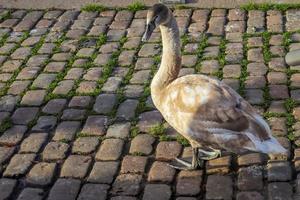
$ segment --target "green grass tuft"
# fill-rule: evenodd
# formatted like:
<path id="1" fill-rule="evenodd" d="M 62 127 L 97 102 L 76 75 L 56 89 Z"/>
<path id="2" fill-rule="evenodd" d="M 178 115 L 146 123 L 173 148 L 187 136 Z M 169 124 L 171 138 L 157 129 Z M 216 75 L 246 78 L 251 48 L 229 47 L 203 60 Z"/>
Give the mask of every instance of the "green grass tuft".
<path id="1" fill-rule="evenodd" d="M 297 104 L 296 101 L 290 98 L 285 100 L 284 105 L 287 111 L 286 116 L 286 124 L 288 128 L 288 132 L 287 136 L 290 141 L 294 141 L 295 139 L 294 131 L 293 126 L 296 122 L 296 120 L 293 115 L 292 113 L 294 108 L 295 108 Z"/>
<path id="2" fill-rule="evenodd" d="M 154 63 L 157 64 L 161 62 L 161 55 L 157 55 L 153 57 Z"/>
<path id="3" fill-rule="evenodd" d="M 0 21 L 3 21 L 7 19 L 11 18 L 11 11 L 9 10 L 10 11 L 5 11 L 4 14 L 3 13 L 0 17 Z"/>
<path id="4" fill-rule="evenodd" d="M 283 34 L 283 46 L 284 46 L 286 51 L 288 52 L 289 50 L 289 46 L 291 42 L 291 38 L 290 40 L 292 33 L 290 32 L 286 32 L 284 33 Z"/>
<path id="5" fill-rule="evenodd" d="M 296 139 L 294 134 L 293 133 L 289 133 L 287 136 L 287 138 L 291 141 L 295 141 L 295 139 Z"/>
<path id="6" fill-rule="evenodd" d="M 241 96 L 245 96 L 245 85 L 246 87 L 245 81 L 247 80 L 248 74 L 247 70 L 247 66 L 249 62 L 247 59 L 247 55 L 248 49 L 247 44 L 248 38 L 251 36 L 248 34 L 243 34 L 243 59 L 241 63 L 241 74 L 239 78 L 239 81 L 240 85 L 238 91 L 238 92 Z"/>
<path id="7" fill-rule="evenodd" d="M 159 141 L 172 141 L 175 139 L 167 135 L 162 135 L 160 136 L 159 137 Z"/>
<path id="8" fill-rule="evenodd" d="M 138 128 L 138 127 L 135 126 L 131 128 L 130 135 L 132 138 L 136 137 L 140 132 Z"/>
<path id="9" fill-rule="evenodd" d="M 107 36 L 104 34 L 100 34 L 100 36 L 98 38 L 97 42 L 97 46 L 100 47 L 104 44 L 105 44 L 107 40 Z"/>
<path id="10" fill-rule="evenodd" d="M 185 146 L 190 146 L 190 144 L 188 140 L 182 136 L 181 135 L 177 135 L 176 138 L 177 142 L 178 142 L 184 146 L 187 147 Z"/>
<path id="11" fill-rule="evenodd" d="M 269 87 L 267 86 L 266 85 L 263 89 L 263 97 L 264 99 L 263 106 L 265 109 L 269 108 L 269 107 L 271 103 L 272 99 L 269 92 Z"/>
<path id="12" fill-rule="evenodd" d="M 142 3 L 140 1 L 136 1 L 132 3 L 133 4 L 128 5 L 127 9 L 133 12 L 136 12 L 137 11 L 146 9 L 146 6 Z"/>
<path id="13" fill-rule="evenodd" d="M 278 118 L 282 117 L 286 117 L 286 114 L 284 113 L 277 113 L 269 112 L 265 112 L 264 114 L 263 112 L 263 117 L 267 119 L 274 117 Z"/>
<path id="14" fill-rule="evenodd" d="M 4 45 L 6 40 L 9 36 L 9 34 L 7 34 L 3 35 L 0 39 L 0 47 Z"/>
<path id="15" fill-rule="evenodd" d="M 87 133 L 79 132 L 78 132 L 75 137 L 75 138 L 84 137 L 89 137 L 92 135 L 85 134 Z"/>
<path id="16" fill-rule="evenodd" d="M 6 118 L 2 123 L 0 127 L 0 135 L 5 131 L 10 128 L 12 127 L 12 122 L 10 118 Z"/>
<path id="17" fill-rule="evenodd" d="M 145 156 L 147 155 L 141 152 L 135 152 L 131 155 L 136 156 Z"/>
<path id="18" fill-rule="evenodd" d="M 59 140 L 60 142 L 65 143 L 66 143 L 66 144 L 70 141 L 66 139 L 63 139 Z"/>
<path id="19" fill-rule="evenodd" d="M 149 133 L 155 136 L 162 136 L 165 132 L 166 129 L 163 124 L 158 124 L 152 127 L 151 128 L 149 132 L 151 132 Z"/>
<path id="20" fill-rule="evenodd" d="M 106 10 L 108 9 L 104 6 L 99 4 L 88 4 L 81 8 L 81 11 L 92 12 L 98 12 L 96 11 L 101 12 Z"/>
<path id="21" fill-rule="evenodd" d="M 272 55 L 270 51 L 270 47 L 269 42 L 271 37 L 271 33 L 267 32 L 263 32 L 262 34 L 263 40 L 263 55 L 265 63 L 266 63 L 270 62 Z"/>
<path id="22" fill-rule="evenodd" d="M 247 11 L 252 10 L 261 10 L 261 11 L 276 10 L 285 11 L 289 9 L 293 9 L 300 8 L 300 4 L 274 4 L 266 3 L 260 4 L 251 3 L 241 6 L 241 8 Z"/>
<path id="23" fill-rule="evenodd" d="M 288 99 L 286 99 L 284 103 L 284 105 L 288 113 L 292 113 L 293 109 L 295 108 L 297 104 L 296 101 L 290 98 Z"/>
<path id="24" fill-rule="evenodd" d="M 189 41 L 189 38 L 187 34 L 185 34 L 181 36 L 181 42 L 182 50 Z"/>

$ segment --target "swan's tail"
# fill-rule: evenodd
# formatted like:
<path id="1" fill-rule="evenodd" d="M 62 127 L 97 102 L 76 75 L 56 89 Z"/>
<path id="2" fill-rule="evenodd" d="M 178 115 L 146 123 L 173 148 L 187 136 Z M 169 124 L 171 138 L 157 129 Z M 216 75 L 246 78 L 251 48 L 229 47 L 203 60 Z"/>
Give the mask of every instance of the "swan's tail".
<path id="1" fill-rule="evenodd" d="M 271 135 L 270 139 L 262 141 L 257 138 L 251 133 L 249 133 L 247 132 L 246 134 L 252 142 L 253 144 L 253 146 L 248 149 L 250 150 L 267 154 L 283 154 L 287 152 L 287 150 L 272 136 Z"/>

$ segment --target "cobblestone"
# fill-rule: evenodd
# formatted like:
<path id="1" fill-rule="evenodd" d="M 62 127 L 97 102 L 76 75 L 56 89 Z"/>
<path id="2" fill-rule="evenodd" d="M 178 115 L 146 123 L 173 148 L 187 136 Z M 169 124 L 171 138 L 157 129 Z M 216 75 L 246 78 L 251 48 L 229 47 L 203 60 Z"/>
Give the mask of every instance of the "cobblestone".
<path id="1" fill-rule="evenodd" d="M 268 166 L 268 181 L 287 181 L 291 180 L 292 174 L 292 170 L 290 164 L 287 162 L 275 162 L 273 163 L 269 163 Z"/>
<path id="2" fill-rule="evenodd" d="M 175 173 L 175 169 L 167 165 L 167 163 L 158 161 L 157 161 L 153 163 L 149 172 L 148 181 L 153 182 L 157 182 L 155 181 L 170 183 L 174 179 Z"/>
<path id="3" fill-rule="evenodd" d="M 170 199 L 171 195 L 171 190 L 170 186 L 163 184 L 147 184 L 145 187 L 143 198 L 143 200 L 149 200 L 153 199 L 162 200 L 166 200 Z"/>
<path id="4" fill-rule="evenodd" d="M 245 82 L 245 88 L 249 89 L 253 89 L 264 88 L 266 84 L 266 80 L 264 76 L 249 76 Z"/>
<path id="5" fill-rule="evenodd" d="M 75 199 L 80 189 L 80 182 L 79 180 L 71 179 L 58 179 L 53 186 L 50 191 L 48 198 L 50 200 L 70 200 Z"/>
<path id="6" fill-rule="evenodd" d="M 224 156 L 213 160 L 211 160 L 206 163 L 207 171 L 208 174 L 213 174 L 217 173 L 221 174 L 225 174 L 229 173 L 232 161 L 232 157 L 230 156 Z"/>
<path id="7" fill-rule="evenodd" d="M 101 114 L 106 114 L 110 112 L 113 108 L 117 100 L 115 94 L 102 94 L 98 96 L 94 105 L 94 111 Z"/>
<path id="8" fill-rule="evenodd" d="M 48 135 L 47 133 L 42 133 L 42 132 L 40 133 L 31 134 L 26 138 L 25 138 L 21 144 L 20 148 L 20 152 L 23 153 L 38 153 L 41 148 L 45 143 L 47 141 Z"/>
<path id="9" fill-rule="evenodd" d="M 55 99 L 48 101 L 48 102 L 44 107 L 42 110 L 44 113 L 49 114 L 59 114 L 63 109 L 66 103 L 66 100 L 64 99 Z"/>
<path id="10" fill-rule="evenodd" d="M 81 132 L 84 134 L 91 135 L 96 135 L 101 136 L 105 134 L 105 129 L 107 124 L 107 120 L 108 120 L 105 116 L 97 115 L 93 115 L 95 116 L 90 116 L 88 117 L 84 126 Z"/>
<path id="11" fill-rule="evenodd" d="M 45 195 L 43 190 L 42 189 L 34 188 L 25 188 L 20 194 L 18 197 L 18 200 L 30 200 L 28 199 L 42 200 L 44 195 Z"/>
<path id="12" fill-rule="evenodd" d="M 25 133 L 27 129 L 27 127 L 26 126 L 16 125 L 7 130 L 1 135 L 0 140 L 0 144 L 5 145 L 7 145 L 12 146 L 20 143 L 23 138 Z"/>
<path id="13" fill-rule="evenodd" d="M 113 194 L 124 195 L 137 195 L 141 189 L 141 185 L 140 185 L 142 180 L 142 176 L 140 175 L 127 174 L 123 174 L 118 176 L 113 184 L 112 191 Z"/>
<path id="14" fill-rule="evenodd" d="M 237 195 L 237 200 L 250 200 L 252 199 L 263 200 L 264 198 L 260 193 L 256 192 L 239 192 Z"/>
<path id="15" fill-rule="evenodd" d="M 29 85 L 30 83 L 30 81 L 14 81 L 11 85 L 8 91 L 6 92 L 9 94 L 15 95 L 19 95 L 25 91 Z"/>
<path id="16" fill-rule="evenodd" d="M 117 123 L 112 125 L 108 128 L 106 136 L 109 137 L 111 137 L 125 139 L 129 136 L 130 130 L 130 125 L 131 127 L 130 123 L 126 122 L 128 123 Z"/>
<path id="17" fill-rule="evenodd" d="M 61 172 L 60 176 L 62 177 L 81 178 L 81 179 L 85 177 L 91 163 L 91 158 L 90 156 L 76 155 L 70 155 L 65 161 L 61 170 Z"/>
<path id="18" fill-rule="evenodd" d="M 104 183 L 111 184 L 113 181 L 115 176 L 116 176 L 119 164 L 118 162 L 114 161 L 110 161 L 108 162 L 95 162 L 95 163 L 90 174 L 88 178 L 88 181 L 95 183 Z"/>
<path id="19" fill-rule="evenodd" d="M 55 126 L 57 121 L 57 118 L 53 116 L 42 116 L 40 117 L 39 117 L 37 121 L 35 126 L 32 127 L 32 131 L 44 131 L 48 132 L 52 130 Z"/>
<path id="20" fill-rule="evenodd" d="M 54 134 L 53 140 L 58 141 L 63 140 L 70 141 L 74 139 L 76 133 L 80 126 L 80 122 L 70 121 L 63 121 L 65 122 L 61 122 L 57 127 L 55 131 L 55 136 Z"/>
<path id="21" fill-rule="evenodd" d="M 0 164 L 4 164 L 7 160 L 11 158 L 14 152 L 15 148 L 13 147 L 0 147 Z"/>
<path id="22" fill-rule="evenodd" d="M 74 153 L 81 154 L 89 154 L 95 151 L 99 143 L 99 139 L 96 137 L 79 137 L 73 144 L 72 152 Z"/>
<path id="23" fill-rule="evenodd" d="M 35 154 L 15 154 L 10 161 L 6 169 L 3 174 L 6 177 L 15 177 L 26 174 L 29 169 L 30 166 L 32 165 L 34 160 L 36 156 Z"/>
<path id="24" fill-rule="evenodd" d="M 177 157 L 178 157 L 181 152 L 181 145 L 177 142 L 161 142 L 157 145 L 156 152 L 156 159 L 161 160 L 166 160 L 164 161 L 172 160 Z"/>
<path id="25" fill-rule="evenodd" d="M 144 173 L 145 171 L 146 166 L 147 162 L 147 157 L 139 156 L 125 156 L 123 159 L 121 169 L 121 173 Z"/>
<path id="26" fill-rule="evenodd" d="M 56 168 L 56 164 L 54 163 L 39 163 L 33 166 L 33 167 L 28 174 L 27 179 L 26 177 L 26 182 L 33 185 L 44 186 L 48 185 L 52 182 Z"/>
<path id="27" fill-rule="evenodd" d="M 202 174 L 202 171 L 181 171 L 179 174 L 177 179 L 176 192 L 177 195 L 182 195 L 191 196 L 198 195 L 201 191 Z"/>
<path id="28" fill-rule="evenodd" d="M 131 155 L 132 154 L 137 153 L 141 153 L 147 155 L 148 155 L 152 152 L 153 148 L 152 144 L 154 143 L 155 139 L 151 136 L 147 134 L 142 134 L 137 136 L 132 140 L 130 150 Z"/>
<path id="29" fill-rule="evenodd" d="M 85 199 L 94 200 L 105 200 L 107 196 L 107 191 L 109 188 L 109 186 L 104 184 L 85 184 L 82 188 L 78 197 L 79 200 L 87 200 Z"/>
<path id="30" fill-rule="evenodd" d="M 66 153 L 69 147 L 69 145 L 62 142 L 52 142 L 48 143 L 43 152 L 42 157 L 43 155 L 43 160 L 48 161 L 55 160 L 64 159 L 66 155 Z"/>
<path id="31" fill-rule="evenodd" d="M 138 101 L 136 100 L 129 99 L 127 100 L 126 100 L 120 104 L 118 109 L 117 112 L 116 116 L 119 118 L 126 119 L 124 120 L 129 120 L 135 117 L 135 111 L 138 105 Z"/>
<path id="32" fill-rule="evenodd" d="M 206 186 L 206 198 L 209 199 L 232 199 L 232 195 L 233 191 L 232 186 L 232 180 L 229 176 L 211 175 L 207 177 L 208 178 Z"/>
<path id="33" fill-rule="evenodd" d="M 237 183 L 239 190 L 262 190 L 263 188 L 263 175 L 262 168 L 261 170 L 258 166 L 257 168 L 252 167 L 249 167 L 245 168 L 240 168 L 238 178 L 238 183 Z"/>
<path id="34" fill-rule="evenodd" d="M 291 200 L 292 198 L 292 188 L 290 184 L 289 183 L 281 182 L 273 182 L 275 183 L 270 183 L 268 186 L 268 194 L 271 200 L 272 199 L 284 199 Z"/>
<path id="35" fill-rule="evenodd" d="M 62 115 L 61 119 L 66 120 L 80 120 L 84 119 L 86 114 L 86 110 L 80 109 L 67 109 L 63 111 L 63 115 Z"/>
<path id="36" fill-rule="evenodd" d="M 7 199 L 12 195 L 13 191 L 17 184 L 17 181 L 13 179 L 3 178 L 1 178 L 0 181 L 0 194 L 2 199 Z"/>
<path id="37" fill-rule="evenodd" d="M 103 141 L 98 152 L 97 153 L 95 158 L 98 160 L 118 160 L 121 155 L 124 143 L 124 141 L 120 139 L 107 139 Z"/>
<path id="38" fill-rule="evenodd" d="M 151 128 L 161 123 L 162 119 L 162 118 L 161 114 L 157 111 L 149 111 L 141 114 L 139 118 L 140 119 L 138 123 L 138 128 L 139 126 L 140 131 L 144 132 L 148 132 L 152 129 Z"/>
<path id="39" fill-rule="evenodd" d="M 11 118 L 14 124 L 20 124 L 24 125 L 28 124 L 34 120 L 38 112 L 38 108 L 36 107 L 20 107 L 22 108 L 18 108 L 14 113 Z"/>

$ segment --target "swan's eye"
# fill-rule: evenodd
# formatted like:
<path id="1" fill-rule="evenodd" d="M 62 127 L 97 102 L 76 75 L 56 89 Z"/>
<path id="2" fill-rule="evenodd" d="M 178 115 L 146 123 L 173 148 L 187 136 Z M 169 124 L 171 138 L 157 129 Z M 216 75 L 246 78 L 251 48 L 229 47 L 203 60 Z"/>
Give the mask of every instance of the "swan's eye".
<path id="1" fill-rule="evenodd" d="M 154 18 L 153 16 L 152 22 L 155 23 L 158 17 L 158 16 L 157 14 Z"/>

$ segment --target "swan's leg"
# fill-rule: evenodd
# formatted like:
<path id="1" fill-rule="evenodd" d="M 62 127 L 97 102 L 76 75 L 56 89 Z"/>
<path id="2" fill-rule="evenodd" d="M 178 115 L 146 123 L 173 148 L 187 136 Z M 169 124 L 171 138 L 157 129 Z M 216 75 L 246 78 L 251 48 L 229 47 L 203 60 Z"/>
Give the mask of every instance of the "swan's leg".
<path id="1" fill-rule="evenodd" d="M 197 150 L 205 155 L 206 156 L 201 156 L 199 157 L 203 160 L 212 160 L 220 156 L 221 156 L 221 152 L 222 151 L 211 148 L 213 150 L 212 152 L 203 150 L 204 149 L 199 149 Z"/>
<path id="2" fill-rule="evenodd" d="M 192 163 L 191 165 L 192 169 L 197 169 L 198 167 L 202 167 L 203 163 L 203 159 L 202 161 L 200 155 L 199 157 L 199 152 L 198 148 L 194 148 L 192 149 L 193 151 Z"/>
<path id="3" fill-rule="evenodd" d="M 192 163 L 190 163 L 181 159 L 177 158 L 175 158 L 176 161 L 184 166 L 185 167 L 175 166 L 177 165 L 167 164 L 173 168 L 181 170 L 194 170 L 198 168 L 198 167 L 202 167 L 203 165 L 203 159 L 202 161 L 200 156 L 199 158 L 199 153 L 198 148 L 193 148 L 193 152 Z"/>
<path id="4" fill-rule="evenodd" d="M 187 167 L 191 166 L 191 163 L 184 160 L 183 159 L 175 158 L 175 162 L 176 161 L 181 164 Z"/>

